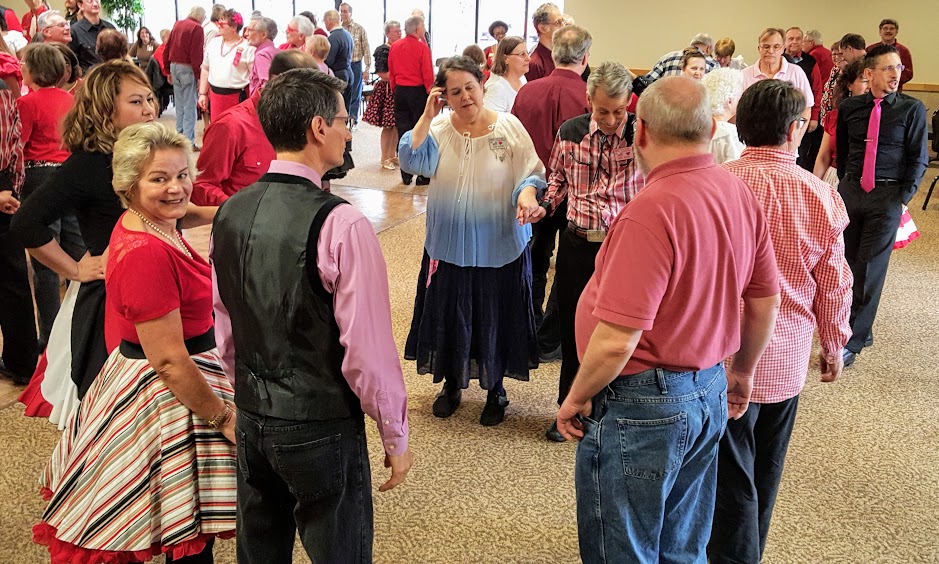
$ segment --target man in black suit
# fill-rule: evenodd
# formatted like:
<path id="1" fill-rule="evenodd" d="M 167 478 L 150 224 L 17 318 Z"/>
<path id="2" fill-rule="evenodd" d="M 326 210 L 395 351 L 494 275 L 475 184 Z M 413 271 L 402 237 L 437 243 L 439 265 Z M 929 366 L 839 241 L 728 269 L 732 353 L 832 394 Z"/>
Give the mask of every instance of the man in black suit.
<path id="1" fill-rule="evenodd" d="M 822 94 L 823 80 L 816 59 L 802 49 L 804 37 L 802 30 L 797 27 L 791 27 L 786 31 L 785 44 L 786 48 L 785 57 L 790 63 L 798 65 L 804 72 L 809 81 L 814 96 L 815 102 L 811 110 L 811 116 L 799 150 L 799 157 L 797 163 L 803 168 L 812 172 L 820 146 L 824 128 L 819 127 L 819 113 Z"/>

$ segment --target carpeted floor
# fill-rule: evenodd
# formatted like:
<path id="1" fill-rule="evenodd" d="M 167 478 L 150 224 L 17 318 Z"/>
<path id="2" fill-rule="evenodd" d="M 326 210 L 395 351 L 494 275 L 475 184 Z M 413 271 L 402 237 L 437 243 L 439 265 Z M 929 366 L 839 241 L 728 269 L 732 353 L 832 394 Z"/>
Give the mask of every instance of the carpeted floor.
<path id="1" fill-rule="evenodd" d="M 939 199 L 925 213 L 919 210 L 926 189 L 938 170 L 931 168 L 912 212 L 923 236 L 906 249 L 895 253 L 875 330 L 876 342 L 836 384 L 821 384 L 813 367 L 804 393 L 765 557 L 765 563 L 840 562 L 939 562 L 939 432 L 936 384 L 937 327 L 939 323 Z M 411 362 L 402 362 L 410 399 L 411 444 L 417 460 L 407 482 L 391 492 L 379 494 L 376 486 L 387 478 L 374 425 L 369 424 L 375 492 L 375 561 L 381 563 L 572 562 L 578 559 L 573 484 L 574 445 L 546 443 L 541 434 L 554 415 L 558 364 L 550 364 L 533 372 L 531 382 L 508 381 L 508 418 L 500 427 L 484 429 L 477 421 L 486 396 L 478 389 L 465 393 L 463 405 L 450 420 L 436 420 L 429 411 L 437 389 L 427 377 L 416 376 Z M 45 420 L 24 418 L 19 404 L 0 411 L 3 456 L 0 467 L 0 564 L 48 561 L 44 548 L 31 544 L 30 528 L 43 511 L 35 480 L 59 435 Z M 395 338 L 402 348 L 411 317 L 414 289 L 422 249 L 424 220 L 422 215 L 379 234 L 388 265 Z M 219 543 L 215 561 L 225 564 L 234 562 L 234 541 Z M 296 562 L 309 562 L 298 547 Z"/>

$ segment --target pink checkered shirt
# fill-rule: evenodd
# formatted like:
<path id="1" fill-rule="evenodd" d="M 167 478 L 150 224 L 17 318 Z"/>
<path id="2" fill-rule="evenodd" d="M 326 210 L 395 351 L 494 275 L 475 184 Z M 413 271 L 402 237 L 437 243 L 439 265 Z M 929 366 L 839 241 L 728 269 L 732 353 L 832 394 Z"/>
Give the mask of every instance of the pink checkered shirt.
<path id="1" fill-rule="evenodd" d="M 645 185 L 635 160 L 631 141 L 635 118 L 631 113 L 618 131 L 611 135 L 603 135 L 589 113 L 565 121 L 559 130 L 550 157 L 548 188 L 543 200 L 551 205 L 551 210 L 555 210 L 568 197 L 567 218 L 581 229 L 606 231 L 620 211 Z"/>
<path id="2" fill-rule="evenodd" d="M 773 336 L 756 369 L 754 388 L 751 400 L 756 403 L 777 403 L 798 395 L 804 386 L 811 353 L 813 334 L 817 325 L 822 350 L 829 355 L 840 355 L 851 334 L 849 319 L 852 296 L 853 276 L 845 258 L 843 231 L 849 223 L 844 203 L 836 190 L 796 164 L 796 154 L 776 149 L 752 147 L 745 149 L 740 159 L 721 165 L 743 180 L 754 192 L 766 216 L 779 269 L 781 305 Z"/>

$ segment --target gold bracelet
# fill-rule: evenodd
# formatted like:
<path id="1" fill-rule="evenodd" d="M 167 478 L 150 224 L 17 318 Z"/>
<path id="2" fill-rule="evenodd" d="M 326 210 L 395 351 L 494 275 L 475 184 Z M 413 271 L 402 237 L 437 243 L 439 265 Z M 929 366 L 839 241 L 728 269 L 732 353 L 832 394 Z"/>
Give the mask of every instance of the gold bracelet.
<path id="1" fill-rule="evenodd" d="M 225 402 L 223 411 L 219 414 L 211 419 L 207 420 L 208 425 L 215 430 L 216 430 L 221 426 L 227 423 L 231 415 L 231 409 L 227 402 L 226 404 Z"/>

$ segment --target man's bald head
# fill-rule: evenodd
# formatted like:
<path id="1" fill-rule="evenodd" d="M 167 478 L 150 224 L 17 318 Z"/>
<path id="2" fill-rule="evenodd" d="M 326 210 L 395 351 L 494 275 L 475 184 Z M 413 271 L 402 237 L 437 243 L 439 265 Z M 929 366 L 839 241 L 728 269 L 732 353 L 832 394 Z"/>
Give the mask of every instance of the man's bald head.
<path id="1" fill-rule="evenodd" d="M 658 143 L 664 145 L 682 145 L 708 143 L 712 135 L 713 122 L 706 89 L 700 82 L 681 76 L 672 76 L 657 80 L 644 91 L 637 106 L 637 116 L 643 123 L 647 133 Z"/>
<path id="2" fill-rule="evenodd" d="M 316 62 L 311 55 L 305 52 L 295 49 L 281 51 L 273 57 L 269 72 L 269 78 L 272 79 L 278 75 L 293 69 L 300 68 L 305 68 L 318 69 Z"/>

